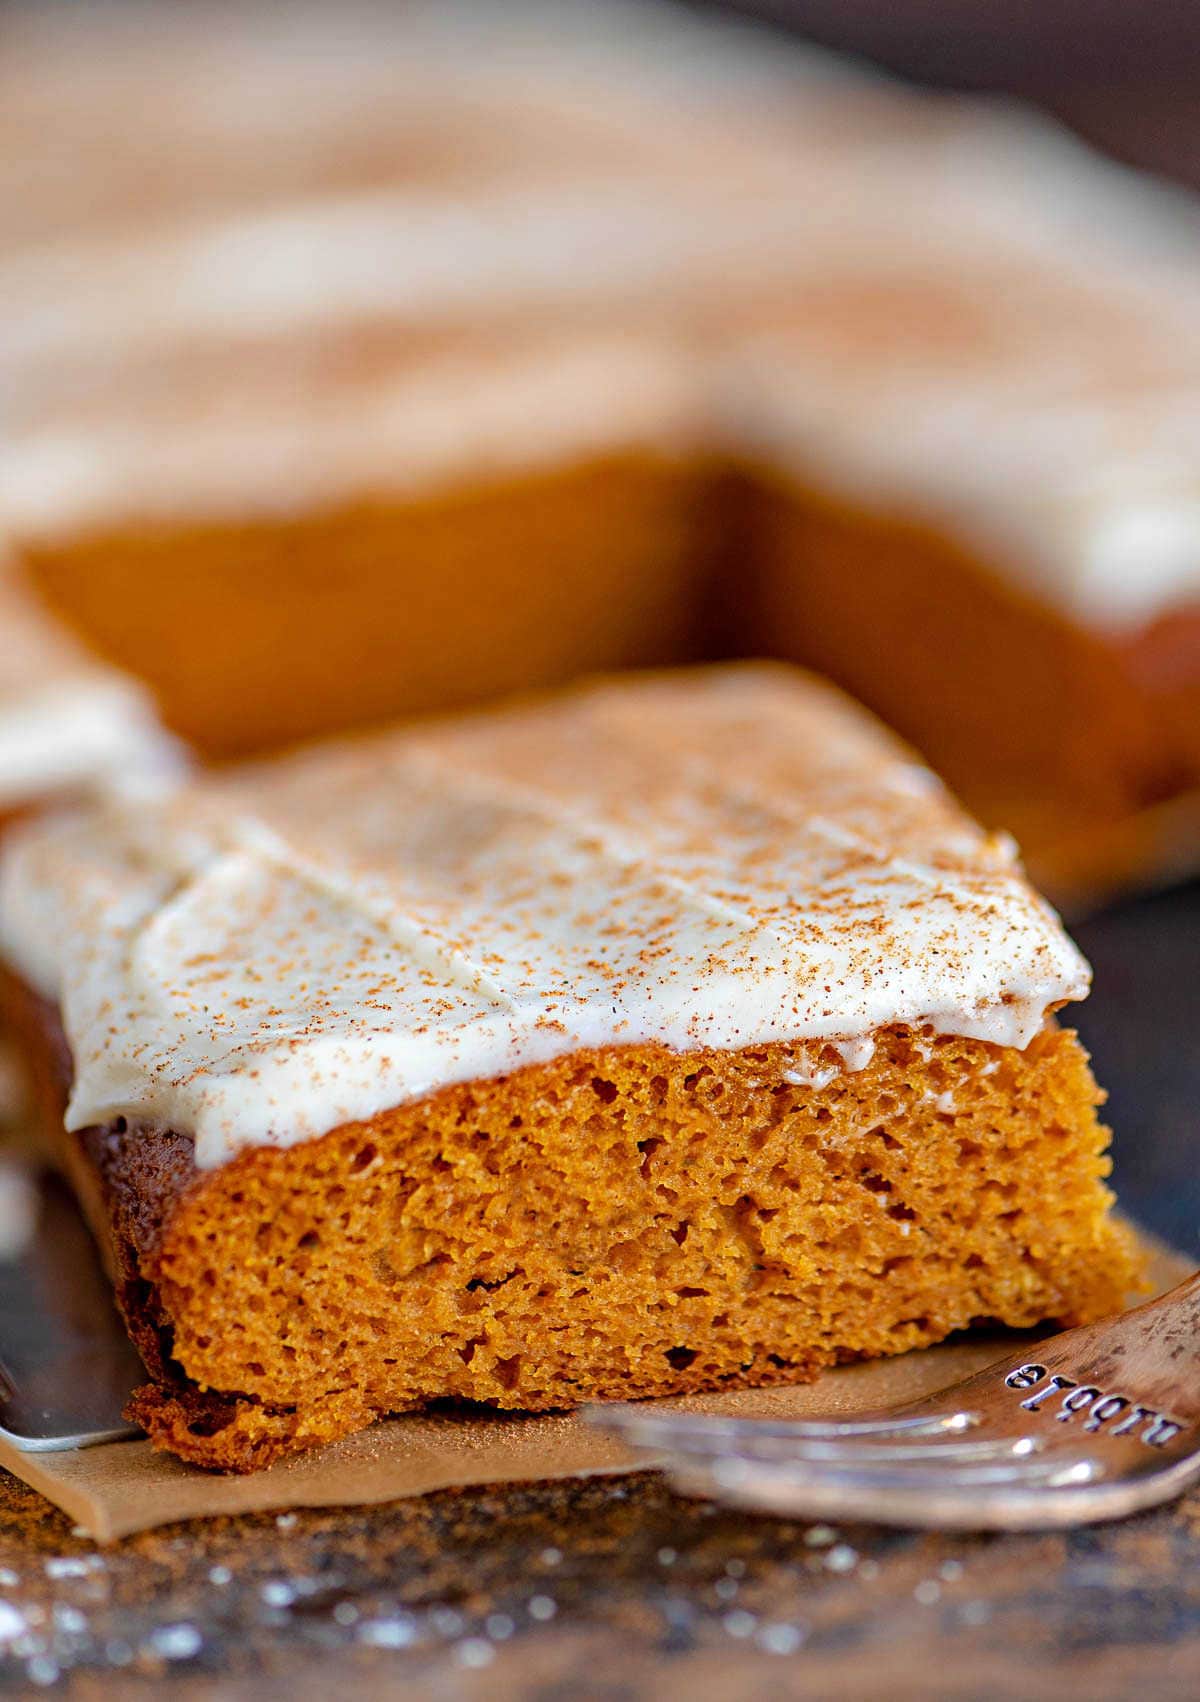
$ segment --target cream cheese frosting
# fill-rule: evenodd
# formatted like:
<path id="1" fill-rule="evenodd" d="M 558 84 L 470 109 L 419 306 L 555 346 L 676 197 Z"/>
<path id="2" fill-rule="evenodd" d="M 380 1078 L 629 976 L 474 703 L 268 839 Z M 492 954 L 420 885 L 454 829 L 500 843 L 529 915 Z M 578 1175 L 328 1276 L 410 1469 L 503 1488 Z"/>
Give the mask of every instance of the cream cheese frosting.
<path id="1" fill-rule="evenodd" d="M 61 794 L 110 788 L 134 789 L 169 781 L 184 769 L 183 751 L 158 722 L 149 693 L 139 683 L 91 659 L 42 611 L 14 565 L 0 562 L 0 813 Z"/>
<path id="2" fill-rule="evenodd" d="M 1053 1007 L 1086 994 L 1089 971 L 1050 910 L 1028 887 L 1007 841 L 986 838 L 902 746 L 833 690 L 785 668 L 742 666 L 600 683 L 559 697 L 325 747 L 192 784 L 131 809 L 112 802 L 27 825 L 8 837 L 0 864 L 0 947 L 19 975 L 60 1008 L 76 1071 L 67 1124 L 76 1129 L 122 1116 L 194 1133 L 198 1164 L 213 1167 L 249 1145 L 289 1145 L 459 1083 L 599 1045 L 657 1042 L 680 1049 L 794 1042 L 794 1078 L 817 1080 L 813 1044 L 832 1043 L 850 1069 L 868 1061 L 875 1030 L 899 1022 L 1022 1048 Z"/>
<path id="3" fill-rule="evenodd" d="M 41 540 L 101 525 L 176 519 L 284 515 L 366 494 L 414 495 L 459 480 L 517 471 L 563 455 L 585 457 L 634 447 L 668 459 L 693 451 L 703 438 L 703 418 L 694 372 L 681 347 L 629 334 L 566 339 L 545 335 L 427 363 L 382 370 L 351 398 L 335 390 L 300 409 L 285 385 L 247 419 L 227 396 L 165 421 L 146 406 L 109 419 L 101 440 L 80 423 L 14 443 L 0 457 L 0 521 Z M 322 452 L 314 459 L 314 435 Z"/>
<path id="4" fill-rule="evenodd" d="M 1164 611 L 1200 604 L 1200 388 L 1167 380 L 1131 396 L 1094 384 L 1011 381 L 973 389 L 952 364 L 941 372 L 920 363 L 881 386 L 876 376 L 829 361 L 820 368 L 790 359 L 786 342 L 765 340 L 732 382 L 728 403 L 737 453 L 815 490 L 838 493 L 870 511 L 927 522 L 967 547 L 996 574 L 1095 630 L 1116 634 L 1140 631 Z M 758 371 L 771 372 L 769 390 L 754 382 Z"/>

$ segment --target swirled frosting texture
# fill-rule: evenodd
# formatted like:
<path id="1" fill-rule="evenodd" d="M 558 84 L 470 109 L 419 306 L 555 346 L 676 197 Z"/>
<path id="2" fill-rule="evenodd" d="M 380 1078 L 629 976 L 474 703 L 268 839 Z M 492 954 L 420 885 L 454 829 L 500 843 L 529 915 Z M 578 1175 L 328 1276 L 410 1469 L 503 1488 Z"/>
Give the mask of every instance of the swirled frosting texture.
<path id="1" fill-rule="evenodd" d="M 1027 886 L 1007 844 L 985 838 L 901 746 L 832 690 L 782 668 L 738 667 L 602 683 L 555 699 L 318 749 L 223 778 L 206 778 L 133 811 L 113 804 L 33 825 L 12 838 L 0 866 L 0 943 L 16 969 L 61 1008 L 77 1071 L 67 1122 L 77 1128 L 124 1114 L 195 1132 L 198 1163 L 213 1167 L 249 1144 L 290 1144 L 458 1083 L 600 1044 L 660 1042 L 681 1049 L 793 1041 L 831 1040 L 853 1068 L 868 1056 L 874 1030 L 901 1021 L 1021 1047 L 1042 1025 L 1048 1007 L 1086 994 L 1089 971 L 1049 910 Z"/>

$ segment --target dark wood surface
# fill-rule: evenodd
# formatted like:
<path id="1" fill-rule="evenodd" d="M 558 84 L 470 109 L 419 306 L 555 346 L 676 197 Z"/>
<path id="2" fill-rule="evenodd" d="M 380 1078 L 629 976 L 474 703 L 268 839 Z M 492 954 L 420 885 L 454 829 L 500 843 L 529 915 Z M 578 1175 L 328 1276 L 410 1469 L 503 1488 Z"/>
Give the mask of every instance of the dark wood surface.
<path id="1" fill-rule="evenodd" d="M 1062 1698 L 1193 1702 L 1200 1693 L 1200 1496 L 1122 1524 L 1051 1537 L 940 1536 L 849 1525 L 832 1528 L 735 1515 L 673 1496 L 657 1476 L 436 1495 L 390 1506 L 199 1522 L 145 1534 L 100 1552 L 32 1492 L 0 1473 L 0 1687 L 100 1698 L 172 1696 L 260 1702 L 413 1696 L 515 1697 L 525 1702 L 774 1699 Z M 1149 1227 L 1200 1251 L 1200 885 L 1119 908 L 1076 930 L 1097 966 L 1097 987 L 1083 1024 L 1100 1076 L 1111 1085 L 1122 1197 Z"/>
<path id="2" fill-rule="evenodd" d="M 841 1526 L 833 1543 L 821 1528 L 738 1516 L 674 1498 L 654 1476 L 426 1498 L 370 1510 L 298 1513 L 283 1531 L 271 1515 L 169 1528 L 98 1554 L 10 1479 L 0 1489 L 0 1562 L 23 1579 L 2 1597 L 48 1615 L 35 1637 L 46 1653 L 7 1656 L 0 1670 L 13 1691 L 33 1679 L 75 1697 L 157 1697 L 220 1698 L 222 1702 L 459 1695 L 605 1702 L 685 1696 L 696 1702 L 750 1698 L 891 1699 L 1080 1698 L 1193 1702 L 1200 1689 L 1200 1501 L 1113 1527 L 1065 1536 L 974 1539 Z"/>
<path id="3" fill-rule="evenodd" d="M 1014 95 L 1049 109 L 1093 144 L 1130 163 L 1200 188 L 1200 8 L 1191 0 L 927 0 L 707 0 L 711 8 L 744 12 L 787 26 L 821 44 L 856 55 L 930 86 Z"/>
<path id="4" fill-rule="evenodd" d="M 1115 1179 L 1126 1210 L 1174 1246 L 1200 1261 L 1200 882 L 1182 889 L 1118 907 L 1072 929 L 1095 970 L 1094 994 L 1071 1019 L 1092 1053 L 1095 1072 L 1111 1095 L 1104 1115 L 1114 1130 Z"/>

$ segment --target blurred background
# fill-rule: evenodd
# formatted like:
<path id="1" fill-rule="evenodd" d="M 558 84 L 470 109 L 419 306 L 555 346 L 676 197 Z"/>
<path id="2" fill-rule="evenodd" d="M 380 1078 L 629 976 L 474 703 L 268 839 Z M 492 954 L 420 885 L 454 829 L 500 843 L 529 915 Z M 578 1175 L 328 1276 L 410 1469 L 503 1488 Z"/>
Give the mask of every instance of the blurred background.
<path id="1" fill-rule="evenodd" d="M 747 0 L 733 9 L 774 22 L 812 41 L 862 56 L 927 86 L 1014 94 L 1037 103 L 1118 158 L 1192 184 L 1200 184 L 1200 112 L 1195 90 L 1200 73 L 1200 29 L 1191 0 L 1044 0 L 962 0 L 894 0 Z"/>

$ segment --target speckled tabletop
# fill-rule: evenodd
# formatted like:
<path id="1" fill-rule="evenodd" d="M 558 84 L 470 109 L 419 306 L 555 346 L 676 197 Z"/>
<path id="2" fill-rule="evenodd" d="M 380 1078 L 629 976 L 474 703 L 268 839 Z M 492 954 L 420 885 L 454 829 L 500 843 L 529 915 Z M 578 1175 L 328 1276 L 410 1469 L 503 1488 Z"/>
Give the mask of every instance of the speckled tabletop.
<path id="1" fill-rule="evenodd" d="M 306 1701 L 402 1696 L 597 1699 L 877 1698 L 1058 1699 L 1067 1691 L 1097 1702 L 1140 1696 L 1191 1702 L 1200 1694 L 1200 1495 L 1125 1523 L 1062 1536 L 976 1537 L 823 1526 L 738 1515 L 675 1497 L 654 1474 L 433 1496 L 374 1508 L 259 1515 L 170 1526 L 99 1550 L 33 1492 L 0 1473 L 0 1685 L 9 1693 Z M 1077 930 L 1097 969 L 1097 989 L 1082 1026 L 1112 1096 L 1120 1184 L 1127 1207 L 1183 1249 L 1200 1253 L 1200 885 L 1114 911 Z"/>
<path id="2" fill-rule="evenodd" d="M 1061 1536 L 978 1539 L 750 1519 L 674 1498 L 653 1475 L 471 1494 L 444 1494 L 370 1510 L 302 1513 L 171 1527 L 98 1553 L 9 1478 L 0 1488 L 0 1555 L 7 1684 L 59 1689 L 74 1697 L 159 1696 L 168 1677 L 172 1696 L 235 1699 L 425 1696 L 551 1698 L 787 1698 L 1060 1697 L 1068 1685 L 1095 1702 L 1138 1695 L 1192 1701 L 1200 1689 L 1200 1500 L 1115 1527 Z"/>

